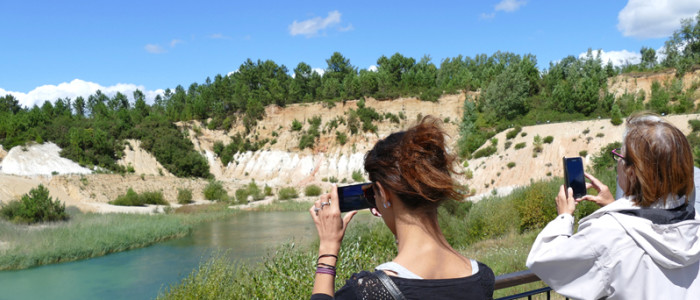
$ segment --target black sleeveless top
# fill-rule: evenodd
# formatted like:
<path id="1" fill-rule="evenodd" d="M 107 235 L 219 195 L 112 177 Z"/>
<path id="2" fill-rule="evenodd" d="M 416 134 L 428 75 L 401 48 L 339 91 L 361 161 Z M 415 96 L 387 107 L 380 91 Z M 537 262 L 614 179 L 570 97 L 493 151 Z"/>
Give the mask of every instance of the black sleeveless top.
<path id="1" fill-rule="evenodd" d="M 493 271 L 483 263 L 478 262 L 479 270 L 476 274 L 466 277 L 450 279 L 410 279 L 388 276 L 396 284 L 406 299 L 493 299 L 495 277 Z M 381 299 L 394 300 L 374 272 L 363 271 L 355 274 L 347 280 L 345 285 L 335 293 L 335 298 L 322 294 L 315 294 L 311 296 L 311 300 L 323 300 L 336 299 L 341 300 L 360 299 L 364 300 L 375 299 Z"/>

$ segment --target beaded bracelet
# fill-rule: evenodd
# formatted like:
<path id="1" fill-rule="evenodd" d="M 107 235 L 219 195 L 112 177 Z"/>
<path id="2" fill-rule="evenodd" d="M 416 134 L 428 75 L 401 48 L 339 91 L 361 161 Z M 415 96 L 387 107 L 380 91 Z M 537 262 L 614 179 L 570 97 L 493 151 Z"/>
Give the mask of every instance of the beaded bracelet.
<path id="1" fill-rule="evenodd" d="M 334 276 L 336 275 L 336 273 L 335 269 L 328 268 L 324 267 L 317 267 L 316 272 L 316 274 L 326 274 Z"/>

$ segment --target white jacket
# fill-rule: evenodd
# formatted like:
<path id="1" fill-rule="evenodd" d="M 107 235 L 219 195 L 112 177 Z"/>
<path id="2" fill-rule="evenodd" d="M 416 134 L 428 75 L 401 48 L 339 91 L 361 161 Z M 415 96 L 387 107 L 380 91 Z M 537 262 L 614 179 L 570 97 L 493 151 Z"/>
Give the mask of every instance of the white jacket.
<path id="1" fill-rule="evenodd" d="M 646 219 L 615 212 L 620 210 L 639 209 L 629 199 L 623 198 L 596 211 L 587 217 L 580 220 L 578 233 L 573 234 L 573 217 L 568 214 L 562 214 L 548 224 L 536 238 L 526 262 L 527 267 L 558 293 L 576 299 L 700 299 L 700 281 L 698 274 L 700 270 L 700 215 L 695 214 L 695 219 L 683 221 L 673 224 L 657 225 Z M 666 208 L 672 208 L 685 197 L 674 201 L 668 201 Z"/>

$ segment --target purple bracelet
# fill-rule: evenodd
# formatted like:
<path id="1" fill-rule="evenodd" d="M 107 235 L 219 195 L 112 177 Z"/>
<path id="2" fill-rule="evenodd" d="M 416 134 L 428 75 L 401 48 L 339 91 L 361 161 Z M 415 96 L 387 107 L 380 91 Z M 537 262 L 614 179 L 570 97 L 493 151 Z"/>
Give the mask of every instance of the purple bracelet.
<path id="1" fill-rule="evenodd" d="M 330 275 L 335 276 L 336 274 L 335 270 L 331 269 L 332 268 L 321 267 L 317 267 L 316 272 L 316 274 L 326 274 Z"/>

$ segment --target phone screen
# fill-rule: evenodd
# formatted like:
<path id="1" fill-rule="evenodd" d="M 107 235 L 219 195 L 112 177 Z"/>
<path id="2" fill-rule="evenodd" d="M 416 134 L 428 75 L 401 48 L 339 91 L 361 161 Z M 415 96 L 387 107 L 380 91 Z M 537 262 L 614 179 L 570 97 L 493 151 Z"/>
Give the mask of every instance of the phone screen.
<path id="1" fill-rule="evenodd" d="M 367 183 L 361 183 L 347 186 L 339 187 L 338 188 L 339 203 L 340 211 L 343 212 L 365 209 L 370 207 L 370 205 L 366 199 L 365 200 L 363 189 L 362 191 L 362 186 L 369 184 Z"/>
<path id="2" fill-rule="evenodd" d="M 567 188 L 571 187 L 573 190 L 574 198 L 578 198 L 582 197 L 586 195 L 586 187 L 583 167 L 582 158 L 580 157 L 576 157 L 568 158 L 564 157 L 565 183 Z"/>

